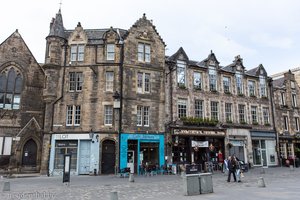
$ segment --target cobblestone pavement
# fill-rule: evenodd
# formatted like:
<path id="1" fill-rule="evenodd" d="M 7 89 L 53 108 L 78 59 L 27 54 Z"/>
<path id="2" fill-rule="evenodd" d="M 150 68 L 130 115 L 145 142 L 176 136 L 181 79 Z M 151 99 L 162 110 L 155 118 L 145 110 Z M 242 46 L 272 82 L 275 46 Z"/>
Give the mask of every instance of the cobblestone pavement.
<path id="1" fill-rule="evenodd" d="M 212 175 L 213 179 L 213 193 L 190 196 L 183 196 L 183 179 L 178 175 L 159 175 L 150 177 L 138 176 L 134 177 L 135 182 L 129 182 L 128 178 L 120 178 L 113 176 L 75 176 L 71 177 L 71 182 L 69 186 L 62 184 L 62 177 L 46 177 L 42 176 L 38 177 L 16 178 L 2 178 L 0 181 L 0 200 L 21 199 L 34 199 L 81 200 L 99 200 L 110 200 L 112 192 L 117 192 L 118 200 L 179 200 L 212 199 L 216 200 L 237 199 L 249 200 L 256 199 L 273 200 L 300 199 L 300 168 L 291 169 L 284 167 L 277 167 L 275 168 L 268 168 L 263 170 L 259 168 L 252 169 L 246 173 L 241 183 L 234 182 L 226 183 L 226 177 L 223 173 L 217 172 Z M 258 181 L 260 177 L 263 177 L 266 187 L 258 187 Z M 10 191 L 3 191 L 5 181 L 10 183 Z"/>

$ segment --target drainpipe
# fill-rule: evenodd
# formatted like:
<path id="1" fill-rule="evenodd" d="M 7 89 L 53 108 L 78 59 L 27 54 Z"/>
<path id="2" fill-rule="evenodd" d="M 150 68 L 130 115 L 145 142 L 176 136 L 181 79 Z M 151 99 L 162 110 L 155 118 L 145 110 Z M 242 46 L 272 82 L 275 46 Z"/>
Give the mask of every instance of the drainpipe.
<path id="1" fill-rule="evenodd" d="M 120 56 L 119 74 L 120 84 L 120 101 L 119 118 L 119 127 L 118 131 L 119 155 L 119 159 L 118 157 L 119 163 L 119 170 L 120 168 L 120 160 L 121 154 L 120 156 L 121 145 L 121 141 L 122 123 L 122 117 L 123 99 L 123 73 L 124 55 L 124 42 L 119 32 L 119 29 L 117 29 L 117 32 L 120 38 L 119 44 L 121 45 Z"/>
<path id="2" fill-rule="evenodd" d="M 273 82 L 272 78 L 269 79 L 270 95 L 271 107 L 272 113 L 272 117 L 273 129 L 276 135 L 276 145 L 277 159 L 281 162 L 279 159 L 280 159 L 279 146 L 279 136 L 276 129 L 275 122 L 275 109 L 274 102 L 275 104 L 273 96 L 274 94 L 273 85 L 272 81 Z"/>

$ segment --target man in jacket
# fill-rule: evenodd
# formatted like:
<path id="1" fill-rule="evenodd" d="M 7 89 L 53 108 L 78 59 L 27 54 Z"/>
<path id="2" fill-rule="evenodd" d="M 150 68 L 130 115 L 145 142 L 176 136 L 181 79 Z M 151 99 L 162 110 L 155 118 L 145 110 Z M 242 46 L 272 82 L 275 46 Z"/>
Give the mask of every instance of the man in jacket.
<path id="1" fill-rule="evenodd" d="M 236 167 L 236 162 L 235 160 L 231 155 L 228 160 L 228 168 L 229 170 L 227 182 L 230 182 L 231 178 L 231 174 L 233 174 L 234 181 L 236 182 L 236 177 L 235 173 Z"/>

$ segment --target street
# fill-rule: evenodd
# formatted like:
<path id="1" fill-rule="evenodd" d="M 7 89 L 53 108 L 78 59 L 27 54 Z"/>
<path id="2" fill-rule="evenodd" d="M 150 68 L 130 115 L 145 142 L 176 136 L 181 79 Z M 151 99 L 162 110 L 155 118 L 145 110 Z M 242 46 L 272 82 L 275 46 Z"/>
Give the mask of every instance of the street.
<path id="1" fill-rule="evenodd" d="M 295 199 L 299 199 L 300 195 L 300 168 L 291 169 L 286 167 L 265 168 L 267 169 L 257 168 L 251 169 L 246 173 L 241 183 L 235 182 L 226 182 L 227 177 L 223 173 L 217 172 L 212 175 L 213 183 L 213 193 L 190 196 L 183 196 L 183 179 L 178 175 L 158 175 L 149 177 L 141 176 L 134 176 L 134 182 L 129 182 L 129 178 L 120 178 L 113 175 L 105 176 L 72 176 L 70 185 L 64 185 L 62 182 L 62 177 L 51 177 L 41 176 L 17 178 L 1 178 L 0 183 L 1 192 L 0 199 L 6 200 L 13 199 L 42 199 L 75 200 L 88 199 L 111 200 L 111 192 L 117 192 L 118 200 L 177 200 L 212 199 L 240 199 L 247 200 L 258 199 L 271 200 Z M 266 187 L 258 187 L 258 180 L 262 176 Z M 9 182 L 10 191 L 3 191 L 5 182 Z"/>

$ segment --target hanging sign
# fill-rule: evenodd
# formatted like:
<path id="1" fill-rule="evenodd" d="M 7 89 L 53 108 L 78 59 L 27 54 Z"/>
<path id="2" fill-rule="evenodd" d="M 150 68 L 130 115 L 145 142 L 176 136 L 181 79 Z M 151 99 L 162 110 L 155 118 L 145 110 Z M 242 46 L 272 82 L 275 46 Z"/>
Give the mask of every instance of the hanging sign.
<path id="1" fill-rule="evenodd" d="M 201 147 L 199 148 L 204 147 L 202 148 L 207 147 L 208 147 L 208 141 L 193 141 L 192 139 L 191 143 L 192 141 L 192 147 Z"/>

